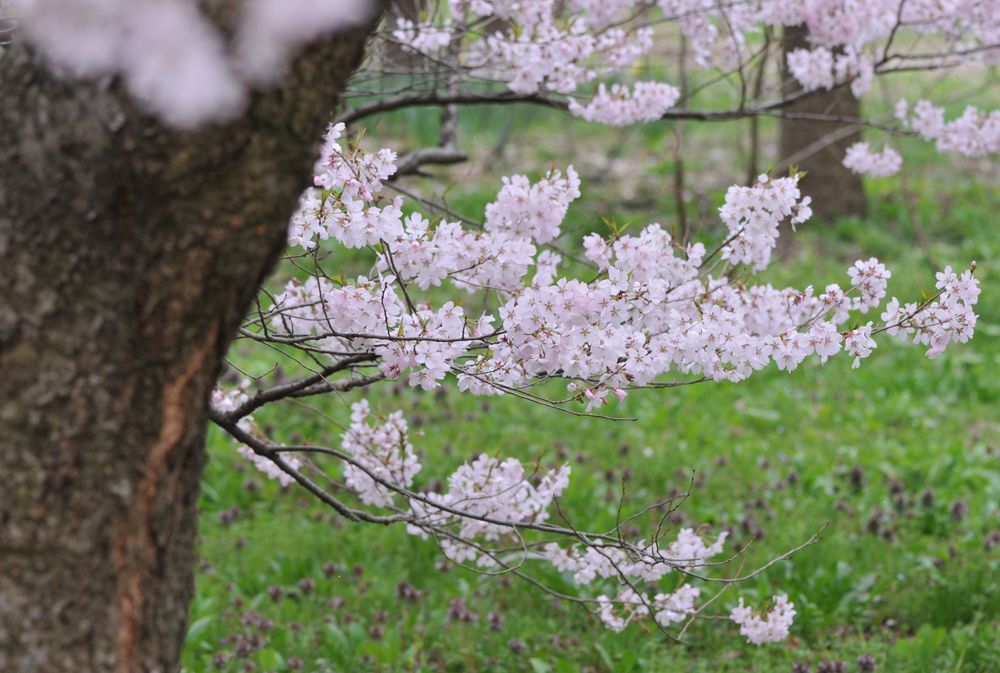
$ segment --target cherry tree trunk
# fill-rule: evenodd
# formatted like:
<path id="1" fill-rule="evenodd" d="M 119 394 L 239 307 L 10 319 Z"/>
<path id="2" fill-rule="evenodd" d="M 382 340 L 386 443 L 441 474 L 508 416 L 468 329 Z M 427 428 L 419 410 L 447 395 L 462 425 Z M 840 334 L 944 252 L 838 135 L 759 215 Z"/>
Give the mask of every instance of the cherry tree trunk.
<path id="1" fill-rule="evenodd" d="M 812 197 L 812 207 L 817 218 L 828 220 L 840 216 L 852 215 L 863 216 L 868 208 L 861 178 L 842 165 L 847 147 L 861 139 L 860 129 L 852 129 L 852 124 L 834 122 L 782 119 L 780 131 L 780 157 L 783 164 L 789 163 L 808 173 L 801 184 L 803 192 Z M 830 91 L 817 91 L 784 108 L 787 112 L 857 119 L 860 115 L 860 103 L 847 86 Z M 782 43 L 784 55 L 797 48 L 810 48 L 806 30 L 802 25 L 784 28 Z M 793 94 L 801 89 L 787 69 L 786 60 L 782 60 L 783 89 L 786 94 Z"/>
<path id="2" fill-rule="evenodd" d="M 139 110 L 116 82 L 80 83 L 53 77 L 26 47 L 15 43 L 0 59 L 0 404 L 0 469 L 4 484 L 0 502 L 0 671 L 7 673 L 171 672 L 177 669 L 193 588 L 199 479 L 203 464 L 208 400 L 225 353 L 243 313 L 284 246 L 287 220 L 308 177 L 318 143 L 346 77 L 356 68 L 369 28 L 360 28 L 313 46 L 299 57 L 279 86 L 257 95 L 240 121 L 185 134 L 170 131 Z"/>

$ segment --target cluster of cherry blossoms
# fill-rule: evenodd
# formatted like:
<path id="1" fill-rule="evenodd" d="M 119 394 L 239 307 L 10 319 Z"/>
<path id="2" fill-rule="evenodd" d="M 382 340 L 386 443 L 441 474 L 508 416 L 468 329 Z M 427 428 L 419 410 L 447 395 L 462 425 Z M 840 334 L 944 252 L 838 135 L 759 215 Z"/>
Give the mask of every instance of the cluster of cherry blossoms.
<path id="1" fill-rule="evenodd" d="M 407 531 L 421 537 L 447 530 L 449 535 L 440 539 L 439 543 L 446 557 L 456 563 L 473 562 L 482 567 L 497 567 L 501 561 L 482 543 L 493 543 L 516 535 L 517 526 L 546 522 L 550 505 L 568 487 L 570 470 L 568 465 L 544 472 L 532 483 L 532 476 L 518 460 L 511 458 L 500 460 L 484 454 L 461 466 L 447 478 L 448 489 L 443 493 L 428 491 L 417 494 L 409 490 L 421 466 L 409 440 L 407 424 L 400 411 L 390 414 L 384 421 L 372 418 L 367 399 L 352 405 L 350 427 L 342 434 L 342 447 L 352 460 L 345 465 L 345 484 L 367 504 L 385 507 L 394 505 L 397 494 L 403 494 L 410 514 Z"/>
<path id="2" fill-rule="evenodd" d="M 657 36 L 643 19 L 658 9 L 658 21 L 674 22 L 689 42 L 700 67 L 727 67 L 750 59 L 749 38 L 762 32 L 764 26 L 806 26 L 812 48 L 794 51 L 788 60 L 792 73 L 807 89 L 830 88 L 836 83 L 850 81 L 858 94 L 868 91 L 878 57 L 884 56 L 884 42 L 892 39 L 900 25 L 922 34 L 938 34 L 948 46 L 942 53 L 953 58 L 972 46 L 980 47 L 968 55 L 969 60 L 995 62 L 1000 25 L 995 15 L 997 2 L 960 2 L 943 5 L 936 0 L 914 0 L 901 4 L 896 0 L 876 0 L 860 3 L 844 0 L 760 0 L 744 3 L 719 3 L 712 0 L 612 0 L 559 3 L 552 0 L 451 0 L 439 4 L 421 24 L 404 19 L 397 22 L 394 37 L 415 51 L 433 54 L 450 43 L 467 42 L 461 57 L 464 67 L 485 69 L 505 80 L 513 91 L 531 93 L 543 88 L 564 93 L 595 80 L 601 73 L 623 73 L 640 56 L 649 53 Z M 495 30 L 481 37 L 467 27 L 483 19 L 499 19 L 498 25 L 514 28 Z"/>
<path id="3" fill-rule="evenodd" d="M 551 171 L 541 180 L 532 185 L 527 177 L 518 175 L 502 178 L 502 187 L 496 200 L 486 206 L 484 228 L 486 232 L 494 235 L 533 240 L 538 243 L 548 243 L 560 235 L 560 226 L 566 215 L 571 202 L 580 196 L 580 179 L 571 165 L 564 178 L 559 171 Z"/>
<path id="4" fill-rule="evenodd" d="M 432 230 L 429 221 L 417 212 L 403 217 L 401 199 L 375 204 L 384 180 L 395 171 L 395 153 L 385 149 L 372 155 L 356 150 L 347 155 L 337 141 L 345 128 L 340 124 L 330 127 L 313 187 L 305 192 L 290 225 L 289 243 L 311 249 L 317 242 L 331 237 L 350 248 L 383 244 L 387 252 L 379 258 L 379 272 L 397 274 L 424 290 L 448 278 L 472 292 L 484 287 L 515 290 L 534 261 L 537 245 L 555 239 L 570 203 L 579 196 L 579 178 L 570 166 L 565 175 L 555 170 L 533 184 L 524 176 L 507 176 L 495 202 L 487 206 L 483 231 L 468 231 L 459 223 L 442 222 Z"/>
<path id="5" fill-rule="evenodd" d="M 899 101 L 896 108 L 897 118 L 926 140 L 934 140 L 940 152 L 956 152 L 972 157 L 978 157 L 1000 152 L 1000 110 L 995 110 L 987 113 L 969 105 L 958 118 L 946 122 L 944 108 L 934 105 L 926 100 L 918 100 L 910 113 L 907 101 Z"/>
<path id="6" fill-rule="evenodd" d="M 603 594 L 598 599 L 598 614 L 606 626 L 613 631 L 622 631 L 631 623 L 641 620 L 652 613 L 656 622 L 663 628 L 692 618 L 699 613 L 695 603 L 701 593 L 698 587 L 685 583 L 672 593 L 658 593 L 650 599 L 628 586 L 622 588 L 614 601 Z M 789 635 L 795 614 L 794 606 L 784 594 L 773 598 L 774 607 L 771 611 L 762 615 L 745 606 L 742 597 L 730 613 L 730 620 L 740 626 L 740 634 L 746 637 L 749 642 L 756 645 L 785 640 Z"/>
<path id="7" fill-rule="evenodd" d="M 289 230 L 289 243 L 294 246 L 313 247 L 315 239 L 326 240 L 334 229 L 340 234 L 338 240 L 347 247 L 352 248 L 375 244 L 380 240 L 382 233 L 394 224 L 402 224 L 401 201 L 394 201 L 381 208 L 366 208 L 365 204 L 382 192 L 383 181 L 395 172 L 396 154 L 390 150 L 384 149 L 374 154 L 359 152 L 347 156 L 338 141 L 346 128 L 343 124 L 335 124 L 328 129 L 320 156 L 315 168 L 314 187 L 305 191 L 298 210 L 292 218 Z"/>
<path id="8" fill-rule="evenodd" d="M 872 257 L 867 260 L 858 260 L 848 270 L 848 275 L 853 286 L 860 294 L 852 300 L 851 308 L 858 310 L 862 313 L 867 313 L 869 309 L 879 306 L 886 293 L 888 281 L 891 277 L 891 272 L 876 258 Z"/>
<path id="9" fill-rule="evenodd" d="M 965 343 L 972 338 L 977 320 L 974 308 L 980 296 L 979 281 L 973 276 L 971 268 L 957 275 L 949 265 L 936 274 L 937 298 L 920 306 L 910 302 L 902 306 L 895 296 L 887 303 L 882 318 L 887 333 L 903 339 L 912 338 L 914 343 L 927 346 L 926 356 L 930 358 L 938 357 L 951 342 Z"/>
<path id="10" fill-rule="evenodd" d="M 747 283 L 745 276 L 768 267 L 782 223 L 804 223 L 810 218 L 809 199 L 800 193 L 797 177 L 760 177 L 752 186 L 732 186 L 718 211 L 727 233 L 712 253 L 701 242 L 679 246 L 664 227 L 654 222 L 629 235 L 614 228 L 608 237 L 594 232 L 582 240 L 585 262 L 592 266 L 585 280 L 560 273 L 561 256 L 552 250 L 582 184 L 575 170 L 551 171 L 534 181 L 525 176 L 504 177 L 496 199 L 485 208 L 483 223 L 432 221 L 401 200 L 383 197 L 383 183 L 395 173 L 395 153 L 386 148 L 369 154 L 346 140 L 342 124 L 329 130 L 313 179 L 291 224 L 290 242 L 317 257 L 320 241 L 329 240 L 351 248 L 367 248 L 373 259 L 369 274 L 337 281 L 321 273 L 288 284 L 261 317 L 268 322 L 268 338 L 335 358 L 364 356 L 387 377 L 407 376 L 410 385 L 429 389 L 454 376 L 460 389 L 481 394 L 524 394 L 535 380 L 556 377 L 566 380 L 570 398 L 592 409 L 671 373 L 695 380 L 738 381 L 771 364 L 790 371 L 815 354 L 821 363 L 843 351 L 858 365 L 878 346 L 874 338 L 882 331 L 927 346 L 932 358 L 951 342 L 971 338 L 980 288 L 970 270 L 957 275 L 950 267 L 937 275 L 937 294 L 920 304 L 886 300 L 891 273 L 878 259 L 859 260 L 847 269 L 847 285 L 829 284 L 821 291 Z M 569 485 L 569 466 L 531 470 L 516 459 L 480 455 L 448 476 L 446 489 L 414 490 L 421 467 L 402 414 L 374 417 L 366 400 L 352 405 L 351 424 L 341 437 L 344 483 L 363 504 L 396 512 L 411 534 L 434 538 L 451 561 L 504 572 L 528 559 L 546 562 L 592 593 L 599 618 L 614 631 L 648 618 L 663 628 L 695 618 L 706 605 L 700 588 L 685 581 L 666 592 L 656 585 L 673 572 L 693 576 L 724 550 L 726 532 L 710 541 L 691 528 L 681 529 L 673 541 L 631 542 L 606 537 L 583 541 L 548 523 L 549 509 Z M 729 615 L 751 643 L 773 642 L 787 636 L 796 611 L 785 596 L 777 596 L 771 611 L 760 614 L 740 602 Z M 526 544 L 526 531 L 566 534 L 573 543 Z M 246 392 L 217 393 L 216 406 L 231 411 L 246 402 Z M 461 300 L 476 292 L 485 298 L 478 313 Z M 882 308 L 882 323 L 851 321 Z M 264 470 L 268 461 L 245 448 L 243 453 Z M 449 286 L 457 292 L 454 300 L 445 300 Z"/>
<path id="11" fill-rule="evenodd" d="M 818 47 L 811 49 L 797 49 L 788 53 L 786 61 L 790 72 L 806 91 L 813 91 L 819 89 L 831 89 L 839 83 L 849 82 L 852 93 L 856 96 L 862 96 L 870 89 L 875 73 L 874 61 L 871 54 L 860 52 L 855 48 L 850 46 L 836 53 L 825 47 Z"/>
<path id="12" fill-rule="evenodd" d="M 751 40 L 767 27 L 807 26 L 809 47 L 788 53 L 787 67 L 806 92 L 848 83 L 856 96 L 868 91 L 875 76 L 895 58 L 910 59 L 905 53 L 888 53 L 900 27 L 935 37 L 935 52 L 912 56 L 921 68 L 960 63 L 991 64 L 1000 58 L 1000 0 L 942 3 L 937 0 L 874 0 L 860 4 L 847 0 L 757 0 L 745 3 L 719 3 L 712 0 L 579 0 L 568 3 L 543 0 L 439 0 L 420 22 L 399 17 L 390 30 L 393 39 L 405 48 L 450 64 L 474 80 L 499 79 L 515 94 L 550 92 L 572 96 L 582 88 L 597 91 L 585 102 L 569 98 L 570 113 L 593 122 L 616 125 L 655 121 L 676 104 L 681 92 L 667 82 L 605 83 L 612 78 L 627 77 L 640 58 L 649 57 L 661 35 L 653 26 L 674 22 L 688 41 L 699 67 L 744 69 L 755 57 Z M 57 70 L 81 77 L 120 76 L 134 96 L 172 125 L 187 128 L 237 115 L 245 103 L 249 88 L 275 80 L 302 45 L 368 18 L 375 4 L 367 0 L 248 0 L 242 4 L 230 40 L 194 4 L 181 0 L 71 0 L 11 0 L 19 31 Z M 945 123 L 942 109 L 919 104 L 907 122 L 922 138 L 935 141 L 940 150 L 982 156 L 999 150 L 999 114 L 969 108 L 958 119 Z M 870 165 L 873 176 L 893 164 L 850 156 L 851 164 Z M 494 26 L 483 33 L 471 26 Z"/>
<path id="13" fill-rule="evenodd" d="M 724 204 L 719 210 L 720 217 L 727 227 L 730 239 L 722 252 L 722 257 L 734 264 L 748 264 L 758 271 L 767 267 L 779 234 L 779 225 L 788 218 L 792 225 L 805 222 L 812 216 L 810 196 L 801 197 L 796 176 L 771 180 L 765 175 L 760 175 L 754 187 L 732 186 L 727 191 Z"/>
<path id="14" fill-rule="evenodd" d="M 666 83 L 646 82 L 637 82 L 631 91 L 619 84 L 613 84 L 609 90 L 603 83 L 599 85 L 597 93 L 585 106 L 573 99 L 569 102 L 569 112 L 586 120 L 614 126 L 623 126 L 641 122 L 648 122 L 657 120 L 678 101 L 681 95 L 679 89 Z"/>
<path id="15" fill-rule="evenodd" d="M 665 545 L 655 542 L 619 543 L 614 536 L 564 545 L 549 541 L 532 552 L 524 543 L 524 534 L 533 530 L 559 533 L 576 540 L 573 530 L 539 526 L 548 520 L 550 508 L 569 485 L 570 466 L 530 471 L 516 458 L 499 459 L 483 454 L 456 469 L 448 478 L 445 492 L 413 490 L 414 477 L 422 468 L 409 436 L 408 424 L 399 410 L 384 417 L 373 415 L 368 401 L 364 399 L 351 405 L 350 424 L 340 436 L 344 460 L 344 484 L 363 504 L 404 513 L 408 532 L 425 539 L 433 535 L 445 556 L 454 563 L 473 563 L 482 568 L 506 571 L 528 559 L 549 563 L 579 586 L 610 583 L 619 587 L 613 598 L 603 593 L 594 598 L 598 615 L 607 627 L 619 632 L 632 623 L 651 616 L 663 629 L 697 616 L 701 589 L 687 582 L 668 593 L 657 590 L 656 583 L 675 571 L 688 574 L 708 566 L 723 550 L 728 532 L 723 532 L 710 542 L 692 528 L 681 528 L 673 541 Z M 780 596 L 776 603 L 782 608 L 765 619 L 752 616 L 741 600 L 730 616 L 752 643 L 775 641 L 787 636 L 794 610 Z M 285 485 L 292 482 L 303 463 L 288 451 L 281 454 L 286 467 L 280 469 L 271 459 L 240 443 L 237 451 L 261 472 Z M 250 399 L 247 380 L 232 389 L 213 391 L 212 406 L 221 414 L 237 413 Z M 244 414 L 237 422 L 243 432 L 257 434 L 253 418 Z M 640 584 L 648 593 L 637 591 Z"/>
<path id="16" fill-rule="evenodd" d="M 413 51 L 439 59 L 445 47 L 459 45 L 458 57 L 463 67 L 477 75 L 501 80 L 514 92 L 528 94 L 544 91 L 569 94 L 601 77 L 620 73 L 632 66 L 653 47 L 653 28 L 619 25 L 649 8 L 646 3 L 633 0 L 613 0 L 609 2 L 582 1 L 567 4 L 549 0 L 448 0 L 446 12 L 442 6 L 421 24 L 400 18 L 392 31 L 392 39 Z M 624 124 L 639 120 L 639 113 L 651 118 L 654 109 L 667 110 L 671 105 L 669 91 L 656 86 L 633 97 L 614 93 L 615 100 L 632 109 L 632 121 L 621 121 L 627 113 L 613 111 L 606 92 L 599 94 L 587 109 L 596 122 Z M 511 30 L 494 30 L 474 39 L 467 26 L 478 23 L 489 25 L 489 19 L 497 19 Z"/>
<path id="17" fill-rule="evenodd" d="M 525 94 L 546 91 L 568 94 L 585 84 L 593 82 L 598 76 L 615 74 L 632 66 L 652 48 L 654 31 L 650 28 L 625 29 L 604 24 L 594 25 L 591 14 L 562 19 L 558 5 L 554 0 L 537 0 L 532 2 L 490 3 L 470 3 L 470 10 L 480 16 L 495 16 L 512 21 L 521 30 L 515 35 L 498 32 L 472 44 L 469 55 L 470 62 L 478 66 L 480 71 L 503 79 L 512 91 Z M 502 6 L 510 12 L 494 11 Z M 478 14 L 477 10 L 487 10 L 488 14 Z"/>
<path id="18" fill-rule="evenodd" d="M 774 598 L 774 604 L 771 610 L 764 614 L 756 613 L 749 607 L 744 606 L 742 597 L 737 606 L 733 608 L 730 614 L 730 619 L 740 626 L 740 633 L 746 637 L 752 644 L 759 644 L 781 641 L 788 637 L 790 627 L 796 614 L 793 603 L 789 602 L 786 595 L 779 595 Z"/>
<path id="19" fill-rule="evenodd" d="M 634 554 L 630 556 L 622 549 L 575 545 L 565 548 L 555 543 L 550 543 L 544 548 L 542 556 L 551 562 L 558 570 L 572 574 L 576 585 L 587 585 L 598 579 L 606 579 L 620 577 L 655 582 L 677 568 L 691 569 L 701 567 L 710 559 L 722 552 L 728 534 L 723 531 L 712 544 L 706 544 L 703 538 L 691 528 L 684 528 L 679 531 L 677 539 L 662 550 L 657 543 L 646 545 L 641 542 L 635 546 Z"/>
<path id="20" fill-rule="evenodd" d="M 1000 55 L 1000 0 L 941 3 L 937 0 L 876 0 L 860 3 L 849 0 L 756 0 L 752 2 L 719 3 L 714 0 L 579 0 L 565 4 L 551 0 L 440 0 L 421 22 L 399 19 L 392 37 L 407 48 L 464 69 L 470 78 L 499 80 L 516 94 L 566 93 L 570 113 L 589 121 L 616 126 L 656 121 L 680 100 L 680 91 L 668 82 L 640 81 L 628 84 L 630 72 L 640 57 L 649 58 L 659 40 L 675 38 L 675 32 L 660 33 L 654 26 L 673 22 L 683 35 L 698 67 L 743 71 L 757 58 L 756 39 L 768 28 L 806 26 L 808 46 L 787 53 L 787 69 L 806 92 L 848 85 L 856 97 L 868 93 L 876 76 L 900 66 L 913 68 L 996 63 Z M 941 113 L 920 109 L 910 125 L 923 138 L 936 141 L 939 149 L 980 156 L 998 151 L 997 112 L 987 113 L 970 108 L 958 119 L 945 124 Z M 870 154 L 857 148 L 844 159 L 854 171 L 877 176 L 891 175 L 900 158 L 892 149 Z M 901 28 L 932 37 L 931 47 L 911 56 L 896 37 Z M 482 24 L 496 26 L 483 33 L 469 26 Z M 592 92 L 589 98 L 576 97 L 581 89 Z"/>
<path id="21" fill-rule="evenodd" d="M 370 407 L 366 399 L 351 405 L 350 427 L 342 434 L 341 447 L 355 461 L 344 466 L 345 483 L 366 504 L 385 507 L 393 504 L 393 493 L 383 484 L 387 482 L 403 487 L 411 487 L 414 477 L 421 468 L 408 437 L 408 425 L 401 412 L 392 413 L 380 424 L 369 423 Z"/>
<path id="22" fill-rule="evenodd" d="M 132 95 L 171 125 L 187 128 L 236 115 L 245 104 L 249 87 L 269 82 L 282 75 L 287 63 L 302 46 L 347 26 L 369 20 L 373 6 L 368 0 L 248 0 L 242 4 L 232 40 L 227 42 L 222 33 L 193 3 L 185 0 L 12 0 L 13 12 L 18 20 L 18 30 L 48 61 L 53 68 L 77 77 L 121 76 Z"/>
<path id="23" fill-rule="evenodd" d="M 696 614 L 695 601 L 700 595 L 700 590 L 690 585 L 683 585 L 673 593 L 658 593 L 650 600 L 627 585 L 621 589 L 614 600 L 605 595 L 597 597 L 598 615 L 607 628 L 616 632 L 622 631 L 631 623 L 641 621 L 652 613 L 657 624 L 664 628 L 673 624 L 682 622 Z"/>
<path id="24" fill-rule="evenodd" d="M 481 453 L 475 460 L 458 468 L 447 480 L 448 488 L 445 493 L 427 492 L 424 500 L 410 500 L 413 521 L 407 527 L 411 533 L 426 537 L 429 530 L 449 529 L 453 534 L 439 543 L 445 556 L 456 563 L 473 562 L 480 567 L 495 568 L 506 562 L 481 544 L 516 538 L 518 525 L 537 524 L 547 521 L 549 505 L 568 487 L 570 468 L 565 465 L 542 474 L 534 485 L 529 479 L 529 474 L 521 462 L 513 458 L 499 459 Z"/>
<path id="25" fill-rule="evenodd" d="M 877 177 L 885 177 L 893 175 L 899 171 L 902 165 L 902 159 L 898 152 L 887 146 L 877 152 L 872 150 L 869 144 L 865 142 L 857 142 L 848 147 L 842 164 L 855 173 Z"/>
<path id="26" fill-rule="evenodd" d="M 344 469 L 345 485 L 366 504 L 381 507 L 396 507 L 400 498 L 407 500 L 404 507 L 409 512 L 407 531 L 421 537 L 449 531 L 439 542 L 447 558 L 457 563 L 471 561 L 482 567 L 496 567 L 500 561 L 483 543 L 492 543 L 515 536 L 517 527 L 547 521 L 549 507 L 569 484 L 570 467 L 566 465 L 538 475 L 530 474 L 518 460 L 511 458 L 500 460 L 484 454 L 461 466 L 447 478 L 448 489 L 443 493 L 411 490 L 415 476 L 422 468 L 409 437 L 408 424 L 399 410 L 383 418 L 373 416 L 368 401 L 364 399 L 351 405 L 350 425 L 341 436 L 341 446 L 347 458 Z"/>
<path id="27" fill-rule="evenodd" d="M 223 413 L 230 413 L 249 401 L 248 389 L 250 384 L 249 380 L 244 379 L 236 386 L 227 390 L 219 388 L 213 390 L 211 404 L 213 408 Z M 270 479 L 276 480 L 282 486 L 287 486 L 294 481 L 293 477 L 282 469 L 272 460 L 255 452 L 241 442 L 237 447 L 238 453 L 252 465 Z M 252 415 L 247 414 L 238 420 L 238 426 L 245 432 L 252 434 L 256 432 L 256 425 Z M 294 455 L 286 454 L 284 460 L 292 469 L 297 470 L 302 466 L 301 460 Z"/>
<path id="28" fill-rule="evenodd" d="M 888 49 L 900 27 L 938 38 L 940 51 L 917 58 L 922 67 L 956 63 L 991 64 L 1000 59 L 1000 0 L 984 0 L 941 3 L 937 0 L 874 0 L 860 4 L 851 0 L 759 0 L 743 3 L 719 3 L 712 0 L 578 0 L 568 3 L 544 0 L 439 0 L 420 22 L 400 18 L 389 31 L 404 48 L 447 60 L 472 78 L 501 80 L 512 92 L 573 94 L 583 87 L 597 87 L 597 94 L 586 104 L 571 102 L 573 112 L 589 120 L 616 125 L 655 120 L 678 101 L 677 89 L 666 83 L 639 82 L 633 87 L 605 86 L 604 80 L 627 75 L 641 58 L 650 56 L 657 41 L 674 32 L 657 33 L 656 24 L 675 23 L 689 43 L 697 64 L 704 68 L 744 68 L 754 57 L 752 39 L 768 27 L 806 25 L 810 47 L 789 53 L 788 68 L 807 91 L 849 82 L 857 96 L 867 91 L 879 67 L 891 60 Z M 229 32 L 220 30 L 192 3 L 180 0 L 11 0 L 19 31 L 56 69 L 79 77 L 121 76 L 133 95 L 171 124 L 185 128 L 235 115 L 245 103 L 249 88 L 275 80 L 299 48 L 323 36 L 368 19 L 375 4 L 367 0 L 246 0 Z M 962 141 L 970 126 L 995 128 L 997 123 L 979 113 L 968 113 L 938 134 L 920 131 L 926 137 L 937 139 L 940 148 L 978 154 L 996 151 L 996 136 L 970 145 Z M 472 28 L 491 25 L 484 33 Z"/>
<path id="29" fill-rule="evenodd" d="M 412 20 L 400 17 L 396 19 L 395 27 L 392 32 L 392 36 L 402 46 L 408 50 L 427 55 L 436 55 L 451 43 L 455 29 L 450 20 L 439 26 L 432 24 L 417 24 Z"/>
<path id="30" fill-rule="evenodd" d="M 417 212 L 402 216 L 402 202 L 381 200 L 381 181 L 394 172 L 394 154 L 386 149 L 372 154 L 340 147 L 340 125 L 331 128 L 315 180 L 292 222 L 290 240 L 308 250 L 327 237 L 350 247 L 369 246 L 376 257 L 372 274 L 341 285 L 318 276 L 301 283 L 293 281 L 275 299 L 270 318 L 275 332 L 334 353 L 375 353 L 385 374 L 393 378 L 408 371 L 410 384 L 430 389 L 452 374 L 461 389 L 481 394 L 515 393 L 538 377 L 563 376 L 573 397 L 591 408 L 602 406 L 610 395 L 622 399 L 630 388 L 652 385 L 667 372 L 698 378 L 738 381 L 774 362 L 779 369 L 792 370 L 813 353 L 823 362 L 844 349 L 857 365 L 877 347 L 873 337 L 886 329 L 913 335 L 915 343 L 937 344 L 931 355 L 951 341 L 967 341 L 975 325 L 974 296 L 968 291 L 924 305 L 911 304 L 887 314 L 891 320 L 848 327 L 853 312 L 865 314 L 883 304 L 890 272 L 877 260 L 859 261 L 848 270 L 849 287 L 829 283 L 822 292 L 733 282 L 743 268 L 758 272 L 768 266 L 782 222 L 801 223 L 810 218 L 809 199 L 800 194 L 797 177 L 761 178 L 752 186 L 731 186 L 718 213 L 729 231 L 714 262 L 699 242 L 680 249 L 662 226 L 653 222 L 635 234 L 589 235 L 582 241 L 586 257 L 599 273 L 589 282 L 559 275 L 560 255 L 540 248 L 556 239 L 571 202 L 579 196 L 580 179 L 572 169 L 551 172 L 535 183 L 523 176 L 506 177 L 496 200 L 487 206 L 481 230 L 445 220 L 435 225 Z M 500 302 L 496 309 L 469 315 L 459 297 L 435 307 L 414 292 L 447 282 L 464 292 L 494 291 Z"/>

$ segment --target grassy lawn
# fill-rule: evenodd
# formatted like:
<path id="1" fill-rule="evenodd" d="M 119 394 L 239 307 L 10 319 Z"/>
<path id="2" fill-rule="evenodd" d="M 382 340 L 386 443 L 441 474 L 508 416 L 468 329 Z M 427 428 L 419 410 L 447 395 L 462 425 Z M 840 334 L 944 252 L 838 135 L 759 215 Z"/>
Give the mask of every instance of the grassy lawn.
<path id="1" fill-rule="evenodd" d="M 416 486 L 423 487 L 481 451 L 574 466 L 562 507 L 578 527 L 610 527 L 624 482 L 626 507 L 637 507 L 695 483 L 675 525 L 709 523 L 714 530 L 731 529 L 735 545 L 759 538 L 746 554 L 748 567 L 765 562 L 823 529 L 822 540 L 723 596 L 722 606 L 786 591 L 799 610 L 791 640 L 761 648 L 744 644 L 732 624 L 702 621 L 678 645 L 638 624 L 616 635 L 575 604 L 560 604 L 519 582 L 446 567 L 435 545 L 395 528 L 348 523 L 295 488 L 282 489 L 247 467 L 221 432 L 211 430 L 201 506 L 202 562 L 184 657 L 185 671 L 444 671 L 787 672 L 795 662 L 843 661 L 850 672 L 861 654 L 873 656 L 881 672 L 1000 672 L 1000 305 L 998 184 L 974 178 L 983 165 L 937 158 L 916 140 L 903 146 L 911 169 L 904 186 L 898 177 L 868 183 L 873 211 L 867 219 L 808 225 L 798 233 L 788 263 L 775 264 L 764 279 L 783 284 L 846 282 L 846 266 L 859 256 L 878 256 L 894 271 L 889 293 L 909 299 L 934 286 L 929 260 L 959 267 L 976 258 L 983 290 L 977 338 L 931 362 L 918 349 L 884 340 L 857 372 L 845 356 L 822 368 L 806 363 L 791 376 L 769 369 L 740 384 L 706 384 L 663 391 L 637 391 L 615 412 L 640 419 L 635 424 L 584 419 L 512 399 L 472 398 L 450 386 L 425 394 L 388 383 L 367 392 L 378 411 L 405 410 L 424 464 Z M 574 160 L 584 179 L 584 197 L 569 213 L 566 242 L 600 226 L 605 214 L 621 222 L 673 221 L 672 164 L 663 148 L 674 141 L 667 125 L 632 131 L 600 130 L 598 140 L 571 133 L 549 112 L 523 110 L 509 115 L 523 124 L 516 145 L 500 147 L 505 132 L 500 113 L 481 110 L 462 119 L 475 150 L 496 160 L 450 169 L 463 186 L 446 192 L 433 180 L 413 187 L 467 214 L 481 213 L 503 173 Z M 722 231 L 714 214 L 725 186 L 740 179 L 740 126 L 690 129 L 691 209 L 699 237 L 716 242 Z M 336 445 L 351 394 L 258 414 L 277 436 Z M 385 117 L 368 135 L 412 144 L 435 135 L 433 114 L 408 112 Z M 236 347 L 232 359 L 255 374 L 270 370 L 279 356 Z M 580 592 L 569 579 L 541 568 L 542 577 L 564 592 Z M 621 148 L 616 157 L 597 151 L 612 144 Z M 711 168 L 731 159 L 731 173 Z M 247 653 L 221 661 L 220 653 Z M 346 269 L 359 262 L 343 255 Z"/>

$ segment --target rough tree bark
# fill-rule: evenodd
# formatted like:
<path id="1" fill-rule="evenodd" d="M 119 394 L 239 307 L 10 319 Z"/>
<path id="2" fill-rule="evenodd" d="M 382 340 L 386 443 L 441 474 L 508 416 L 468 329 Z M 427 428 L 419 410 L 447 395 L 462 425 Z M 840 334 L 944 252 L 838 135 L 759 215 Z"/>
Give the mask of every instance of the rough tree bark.
<path id="1" fill-rule="evenodd" d="M 229 342 L 255 291 L 283 248 L 288 217 L 309 174 L 317 144 L 343 83 L 359 61 L 368 28 L 359 28 L 312 47 L 299 57 L 279 87 L 257 95 L 240 121 L 187 134 L 173 133 L 140 111 L 115 82 L 83 83 L 54 78 L 24 46 L 15 44 L 0 60 L 0 374 L 0 466 L 5 482 L 0 504 L 0 672 L 166 672 L 176 670 L 193 589 L 198 484 L 203 462 L 208 399 Z M 224 18 L 234 3 L 207 3 Z"/>
<path id="2" fill-rule="evenodd" d="M 802 183 L 803 193 L 812 196 L 812 207 L 817 218 L 828 220 L 839 216 L 852 215 L 863 216 L 868 208 L 861 178 L 843 166 L 842 161 L 847 147 L 861 139 L 860 129 L 852 130 L 849 124 L 787 119 L 782 119 L 780 133 L 780 154 L 782 162 L 790 162 L 808 173 Z M 829 92 L 818 91 L 786 107 L 786 111 L 854 118 L 860 117 L 860 102 L 846 86 Z M 810 48 L 805 26 L 785 27 L 783 34 L 782 47 L 784 55 L 797 48 Z M 800 87 L 787 70 L 786 60 L 782 58 L 782 77 L 784 94 L 796 93 Z"/>

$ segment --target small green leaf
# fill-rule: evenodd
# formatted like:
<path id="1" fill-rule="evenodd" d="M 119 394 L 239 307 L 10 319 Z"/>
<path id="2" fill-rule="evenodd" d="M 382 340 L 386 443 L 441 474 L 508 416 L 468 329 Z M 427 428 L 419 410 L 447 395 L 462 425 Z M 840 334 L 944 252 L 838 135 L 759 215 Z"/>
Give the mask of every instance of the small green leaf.
<path id="1" fill-rule="evenodd" d="M 186 638 L 186 643 L 189 645 L 196 642 L 199 638 L 203 636 L 206 631 L 214 620 L 214 616 L 209 615 L 200 618 L 194 621 L 189 627 Z"/>
<path id="2" fill-rule="evenodd" d="M 539 659 L 535 658 L 531 658 L 529 661 L 530 664 L 534 673 L 550 673 L 552 667 L 547 663 Z"/>

